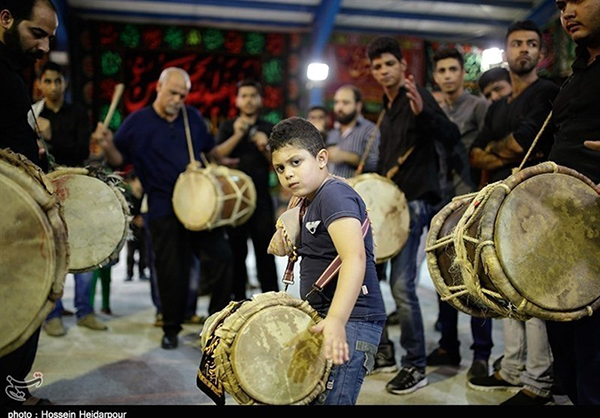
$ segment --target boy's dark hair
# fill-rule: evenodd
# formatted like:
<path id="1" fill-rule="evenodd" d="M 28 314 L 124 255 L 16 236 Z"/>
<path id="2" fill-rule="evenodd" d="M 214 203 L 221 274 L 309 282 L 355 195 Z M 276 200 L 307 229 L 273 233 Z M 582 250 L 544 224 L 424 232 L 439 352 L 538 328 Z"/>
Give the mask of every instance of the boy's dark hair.
<path id="1" fill-rule="evenodd" d="M 316 127 L 306 120 L 300 117 L 291 117 L 281 121 L 273 128 L 269 138 L 268 144 L 272 153 L 288 145 L 307 150 L 312 155 L 316 157 L 320 150 L 325 149 L 325 143 L 321 134 Z"/>
<path id="2" fill-rule="evenodd" d="M 462 54 L 455 48 L 443 48 L 435 53 L 433 58 L 434 70 L 436 67 L 437 63 L 441 60 L 450 58 L 455 59 L 459 62 L 461 69 L 465 68 L 464 67 L 464 58 Z"/>
<path id="3" fill-rule="evenodd" d="M 47 61 L 40 69 L 38 78 L 41 78 L 46 71 L 53 71 L 57 72 L 64 77 L 66 77 L 65 70 L 62 66 L 56 63 L 51 61 Z"/>
<path id="4" fill-rule="evenodd" d="M 9 10 L 14 19 L 17 25 L 22 21 L 31 19 L 34 6 L 38 3 L 44 3 L 48 5 L 57 13 L 57 9 L 52 0 L 0 0 L 0 10 Z"/>
<path id="5" fill-rule="evenodd" d="M 511 84 L 509 71 L 502 67 L 495 67 L 483 73 L 480 77 L 478 81 L 479 90 L 482 91 L 490 84 L 499 81 L 504 80 Z"/>
<path id="6" fill-rule="evenodd" d="M 389 36 L 381 36 L 372 40 L 369 44 L 367 48 L 367 56 L 371 62 L 385 53 L 389 53 L 393 55 L 400 61 L 404 58 L 403 57 L 400 45 L 397 39 Z"/>
<path id="7" fill-rule="evenodd" d="M 542 35 L 541 31 L 537 25 L 533 21 L 530 20 L 520 21 L 515 22 L 508 27 L 506 35 L 507 40 L 510 34 L 516 31 L 532 31 L 537 33 L 540 41 L 540 49 L 541 47 L 542 39 Z"/>
<path id="8" fill-rule="evenodd" d="M 236 84 L 236 95 L 240 93 L 239 92 L 240 88 L 245 87 L 253 87 L 257 90 L 258 94 L 262 97 L 262 88 L 261 84 L 256 81 L 252 79 L 244 79 Z"/>

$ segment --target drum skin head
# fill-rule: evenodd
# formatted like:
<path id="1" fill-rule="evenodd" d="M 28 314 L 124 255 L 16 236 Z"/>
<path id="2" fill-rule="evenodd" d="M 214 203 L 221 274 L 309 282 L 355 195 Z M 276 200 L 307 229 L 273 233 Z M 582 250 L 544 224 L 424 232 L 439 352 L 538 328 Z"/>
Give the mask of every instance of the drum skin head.
<path id="1" fill-rule="evenodd" d="M 187 229 L 195 231 L 202 230 L 210 228 L 215 221 L 221 209 L 218 205 L 222 204 L 218 198 L 219 194 L 217 190 L 217 180 L 210 174 L 206 174 L 200 170 L 187 170 L 180 175 L 175 185 L 172 199 L 175 213 L 178 218 Z"/>
<path id="2" fill-rule="evenodd" d="M 282 405 L 293 404 L 307 397 L 315 389 L 315 382 L 322 378 L 325 361 L 320 354 L 322 335 L 312 333 L 309 328 L 316 324 L 308 314 L 298 309 L 285 306 L 275 306 L 256 314 L 242 326 L 236 338 L 231 359 L 233 368 L 242 388 L 260 403 Z"/>
<path id="3" fill-rule="evenodd" d="M 0 206 L 0 240 L 0 300 L 2 300 L 2 318 L 0 322 L 0 349 L 19 337 L 25 328 L 34 321 L 38 313 L 46 303 L 54 279 L 56 260 L 53 233 L 45 214 L 27 192 L 16 183 L 0 175 L 0 194 L 6 203 Z"/>
<path id="4" fill-rule="evenodd" d="M 401 190 L 391 181 L 386 178 L 373 173 L 367 173 L 347 180 L 350 184 L 362 198 L 366 204 L 371 222 L 375 247 L 374 251 L 377 264 L 385 262 L 400 252 L 409 236 L 410 216 L 407 201 Z"/>
<path id="5" fill-rule="evenodd" d="M 112 187 L 94 177 L 81 174 L 58 174 L 51 178 L 63 207 L 63 212 L 68 228 L 71 256 L 69 266 L 69 272 L 75 272 L 88 271 L 106 262 L 117 251 L 121 249 L 125 241 L 128 220 L 124 212 L 123 204 L 119 199 Z"/>
<path id="6" fill-rule="evenodd" d="M 600 199 L 595 190 L 575 177 L 564 174 L 543 174 L 530 178 L 518 185 L 508 194 L 498 212 L 495 228 L 496 233 L 495 244 L 501 264 L 513 286 L 529 301 L 551 311 L 573 311 L 589 305 L 600 295 Z"/>

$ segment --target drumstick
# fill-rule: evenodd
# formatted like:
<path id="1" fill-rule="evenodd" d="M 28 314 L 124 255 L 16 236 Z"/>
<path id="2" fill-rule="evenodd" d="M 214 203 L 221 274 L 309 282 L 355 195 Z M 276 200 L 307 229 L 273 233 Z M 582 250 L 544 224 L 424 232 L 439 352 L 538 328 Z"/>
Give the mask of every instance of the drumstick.
<path id="1" fill-rule="evenodd" d="M 115 110 L 124 90 L 124 84 L 120 83 L 115 86 L 113 94 L 112 99 L 110 106 L 103 123 L 106 128 L 112 119 Z"/>

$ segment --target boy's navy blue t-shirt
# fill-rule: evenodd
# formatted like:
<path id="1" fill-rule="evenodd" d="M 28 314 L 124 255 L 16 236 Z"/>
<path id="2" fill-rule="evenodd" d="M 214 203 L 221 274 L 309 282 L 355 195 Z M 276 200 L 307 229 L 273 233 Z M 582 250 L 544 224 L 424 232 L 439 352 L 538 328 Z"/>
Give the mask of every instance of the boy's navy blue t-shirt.
<path id="1" fill-rule="evenodd" d="M 301 243 L 298 249 L 298 253 L 301 257 L 300 272 L 300 293 L 304 299 L 314 283 L 337 255 L 335 247 L 327 229 L 332 222 L 338 219 L 348 217 L 356 218 L 362 223 L 366 216 L 366 206 L 363 200 L 351 186 L 342 180 L 332 179 L 325 182 L 320 188 L 308 206 L 302 223 L 301 234 Z M 386 319 L 385 308 L 376 271 L 371 228 L 369 227 L 365 240 L 366 266 L 363 288 L 351 313 L 349 320 L 354 321 L 378 321 Z M 308 300 L 312 307 L 318 311 L 321 316 L 326 316 L 337 285 L 337 277 L 327 284 L 321 295 L 313 293 Z"/>
<path id="2" fill-rule="evenodd" d="M 123 156 L 125 164 L 132 163 L 145 191 L 148 195 L 148 217 L 154 219 L 174 214 L 172 203 L 173 190 L 179 175 L 185 170 L 190 160 L 182 111 L 174 122 L 169 122 L 159 116 L 151 105 L 133 113 L 127 117 L 115 135 L 114 144 Z M 208 153 L 215 145 L 214 138 L 209 134 L 204 121 L 198 110 L 186 105 L 195 157 L 200 162 L 200 152 Z"/>

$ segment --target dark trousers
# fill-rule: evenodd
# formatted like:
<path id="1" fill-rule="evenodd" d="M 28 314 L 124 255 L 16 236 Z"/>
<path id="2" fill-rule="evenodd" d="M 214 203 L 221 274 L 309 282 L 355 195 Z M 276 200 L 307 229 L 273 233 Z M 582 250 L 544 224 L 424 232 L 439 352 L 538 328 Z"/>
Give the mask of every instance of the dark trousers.
<path id="1" fill-rule="evenodd" d="M 189 291 L 189 278 L 194 254 L 199 258 L 203 252 L 211 261 L 214 285 L 208 310 L 210 315 L 224 308 L 231 301 L 232 289 L 233 258 L 228 241 L 223 229 L 219 228 L 209 231 L 192 232 L 184 228 L 174 215 L 150 220 L 150 230 L 154 255 L 154 263 L 164 323 L 163 329 L 166 334 L 175 335 L 182 329 L 181 325 L 185 317 Z"/>
<path id="2" fill-rule="evenodd" d="M 0 358 L 0 406 L 12 406 L 21 405 L 23 401 L 18 401 L 9 397 L 6 390 L 8 384 L 7 377 L 10 377 L 16 383 L 25 381 L 27 376 L 31 370 L 36 356 L 41 327 L 39 327 L 25 343 L 15 350 L 8 354 Z M 19 387 L 19 391 L 24 392 L 20 394 L 26 399 L 32 395 L 29 392 L 28 388 Z M 15 394 L 10 389 L 9 392 Z"/>
<path id="3" fill-rule="evenodd" d="M 440 347 L 451 353 L 459 353 L 459 349 L 460 343 L 458 339 L 458 310 L 446 302 L 441 301 L 438 296 L 441 327 L 441 338 L 439 342 Z M 471 348 L 474 351 L 473 360 L 483 360 L 488 361 L 491 354 L 491 350 L 493 346 L 492 337 L 492 319 L 488 319 L 471 316 L 470 318 L 473 341 Z"/>
<path id="4" fill-rule="evenodd" d="M 135 257 L 135 253 L 138 252 L 138 271 L 140 277 L 144 275 L 144 271 L 147 265 L 146 249 L 145 228 L 141 228 L 132 226 L 133 239 L 127 241 L 127 274 L 130 278 L 134 276 Z"/>
<path id="5" fill-rule="evenodd" d="M 275 231 L 275 225 L 273 203 L 268 196 L 267 198 L 258 199 L 255 212 L 247 222 L 237 227 L 228 228 L 228 235 L 234 258 L 234 299 L 239 300 L 246 299 L 246 284 L 248 280 L 248 275 L 246 265 L 246 259 L 248 252 L 248 239 L 251 239 L 254 249 L 256 262 L 257 276 L 262 292 L 278 291 L 277 274 L 274 256 L 267 253 L 269 243 Z"/>
<path id="6" fill-rule="evenodd" d="M 571 401 L 576 405 L 600 405 L 600 312 L 595 312 L 592 316 L 569 322 L 562 322 L 546 321 L 549 340 L 554 359 L 554 370 L 557 377 Z"/>

